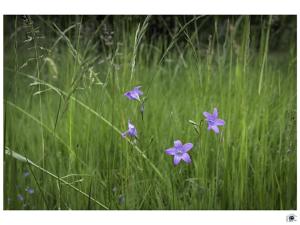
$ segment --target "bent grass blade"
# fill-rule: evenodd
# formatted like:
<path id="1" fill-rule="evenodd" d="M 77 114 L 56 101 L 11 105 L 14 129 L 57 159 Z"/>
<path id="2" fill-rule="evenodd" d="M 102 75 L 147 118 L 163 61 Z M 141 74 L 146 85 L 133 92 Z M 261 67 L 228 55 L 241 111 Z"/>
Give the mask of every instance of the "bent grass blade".
<path id="1" fill-rule="evenodd" d="M 98 205 L 105 209 L 109 209 L 107 206 L 97 200 L 93 198 L 88 194 L 79 189 L 70 183 L 57 176 L 51 172 L 47 170 L 36 164 L 32 161 L 18 153 L 12 150 L 7 147 L 5 147 L 5 154 L 10 156 L 21 162 L 26 162 L 32 166 L 40 170 L 44 173 L 58 180 L 67 186 L 71 188 L 82 195 L 89 199 L 89 201 L 92 201 Z"/>

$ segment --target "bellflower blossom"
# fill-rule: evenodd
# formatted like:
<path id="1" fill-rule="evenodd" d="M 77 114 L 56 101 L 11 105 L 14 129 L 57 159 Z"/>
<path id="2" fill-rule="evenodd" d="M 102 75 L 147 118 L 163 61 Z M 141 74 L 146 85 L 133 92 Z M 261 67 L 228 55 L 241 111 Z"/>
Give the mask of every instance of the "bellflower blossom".
<path id="1" fill-rule="evenodd" d="M 192 149 L 193 145 L 192 143 L 187 143 L 183 145 L 181 141 L 180 140 L 176 140 L 175 142 L 174 140 L 174 147 L 170 148 L 166 150 L 165 149 L 165 153 L 169 155 L 173 155 L 174 157 L 173 161 L 174 165 L 178 165 L 181 160 L 185 161 L 187 163 L 191 163 L 191 159 L 188 153 L 187 152 Z"/>
<path id="2" fill-rule="evenodd" d="M 208 124 L 208 130 L 212 130 L 211 129 L 216 133 L 219 133 L 219 129 L 218 126 L 224 126 L 225 123 L 224 120 L 218 118 L 218 113 L 217 108 L 214 108 L 214 110 L 213 114 L 207 113 L 209 112 L 204 112 L 203 114 L 206 118 L 206 120 Z"/>
<path id="3" fill-rule="evenodd" d="M 127 136 L 133 137 L 137 137 L 137 131 L 134 125 L 129 122 L 131 121 L 128 121 L 128 130 L 122 133 L 122 137 L 125 138 Z"/>
<path id="4" fill-rule="evenodd" d="M 136 100 L 140 101 L 140 95 L 143 95 L 143 92 L 139 89 L 143 86 L 136 86 L 138 87 L 134 87 L 134 89 L 129 91 L 124 94 L 124 97 L 125 95 L 128 99 L 132 100 Z"/>

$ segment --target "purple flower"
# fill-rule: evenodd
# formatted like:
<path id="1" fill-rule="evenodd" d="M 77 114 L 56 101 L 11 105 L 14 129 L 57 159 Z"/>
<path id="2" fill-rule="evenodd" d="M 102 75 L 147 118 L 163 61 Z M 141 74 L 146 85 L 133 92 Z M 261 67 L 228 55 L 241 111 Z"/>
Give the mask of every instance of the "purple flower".
<path id="1" fill-rule="evenodd" d="M 187 152 L 192 149 L 193 145 L 192 143 L 187 143 L 183 145 L 181 141 L 180 140 L 176 140 L 175 142 L 174 140 L 174 147 L 169 149 L 165 150 L 165 153 L 169 155 L 173 155 L 174 157 L 174 165 L 180 164 L 178 163 L 182 160 L 183 160 L 187 163 L 191 163 L 191 159 L 188 153 Z"/>
<path id="2" fill-rule="evenodd" d="M 208 130 L 212 130 L 211 129 L 216 133 L 219 133 L 219 129 L 218 126 L 224 126 L 225 123 L 224 120 L 220 119 L 218 119 L 218 113 L 217 108 L 214 108 L 214 110 L 213 114 L 207 113 L 209 112 L 204 112 L 203 114 L 206 118 L 206 120 L 208 124 Z"/>
<path id="3" fill-rule="evenodd" d="M 125 138 L 127 136 L 133 137 L 137 137 L 137 131 L 134 125 L 129 122 L 131 121 L 128 121 L 128 130 L 123 133 L 122 132 L 122 137 Z"/>
<path id="4" fill-rule="evenodd" d="M 30 195 L 34 193 L 34 189 L 29 187 L 25 188 L 25 191 L 30 194 Z"/>
<path id="5" fill-rule="evenodd" d="M 18 193 L 17 198 L 19 201 L 24 201 L 24 199 L 23 195 L 19 194 Z"/>
<path id="6" fill-rule="evenodd" d="M 24 171 L 23 175 L 24 177 L 28 177 L 30 175 L 29 171 L 25 170 L 27 171 Z"/>
<path id="7" fill-rule="evenodd" d="M 142 86 L 136 86 L 138 87 L 134 87 L 134 89 L 125 93 L 124 96 L 125 96 L 129 99 L 132 100 L 136 100 L 140 101 L 140 95 L 144 95 L 143 94 L 142 90 L 141 92 L 140 89 Z"/>

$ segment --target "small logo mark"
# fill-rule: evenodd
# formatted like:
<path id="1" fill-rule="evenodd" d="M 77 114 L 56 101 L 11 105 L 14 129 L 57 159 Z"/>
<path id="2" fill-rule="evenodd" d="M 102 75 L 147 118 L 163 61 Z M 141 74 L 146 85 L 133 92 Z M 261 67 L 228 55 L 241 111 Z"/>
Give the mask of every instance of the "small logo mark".
<path id="1" fill-rule="evenodd" d="M 286 216 L 286 221 L 289 222 L 293 222 L 297 221 L 296 218 L 297 216 L 294 214 L 290 214 Z"/>

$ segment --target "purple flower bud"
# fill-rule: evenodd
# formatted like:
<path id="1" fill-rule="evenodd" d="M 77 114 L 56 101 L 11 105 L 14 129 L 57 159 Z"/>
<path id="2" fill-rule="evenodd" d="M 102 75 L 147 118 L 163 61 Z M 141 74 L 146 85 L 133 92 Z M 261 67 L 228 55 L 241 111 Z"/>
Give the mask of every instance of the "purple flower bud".
<path id="1" fill-rule="evenodd" d="M 143 113 L 144 111 L 144 103 L 142 103 L 140 108 L 140 112 Z"/>

